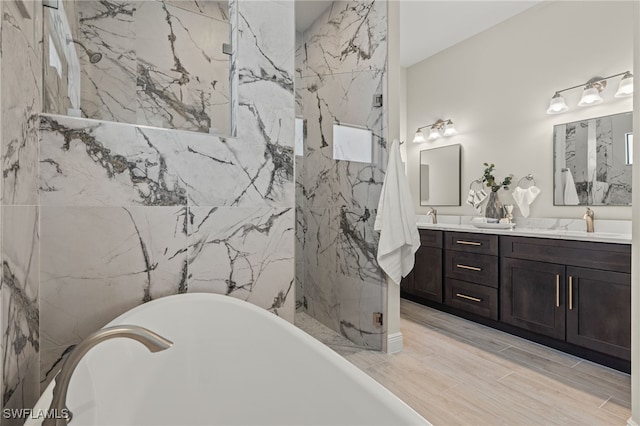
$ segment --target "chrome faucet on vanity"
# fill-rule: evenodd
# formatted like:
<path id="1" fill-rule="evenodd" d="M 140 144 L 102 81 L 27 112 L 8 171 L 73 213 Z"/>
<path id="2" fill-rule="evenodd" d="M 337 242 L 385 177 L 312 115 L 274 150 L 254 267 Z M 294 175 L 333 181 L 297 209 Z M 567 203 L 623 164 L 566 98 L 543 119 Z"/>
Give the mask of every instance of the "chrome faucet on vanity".
<path id="1" fill-rule="evenodd" d="M 433 224 L 437 224 L 437 210 L 433 208 L 432 208 L 428 211 L 427 216 L 432 216 L 432 222 Z"/>
<path id="2" fill-rule="evenodd" d="M 594 213 L 591 209 L 587 207 L 586 212 L 583 217 L 584 220 L 586 220 L 586 226 L 587 228 L 586 232 L 591 233 L 595 232 L 594 231 Z"/>
<path id="3" fill-rule="evenodd" d="M 143 327 L 131 325 L 122 325 L 105 328 L 97 331 L 93 333 L 75 347 L 68 355 L 64 362 L 55 380 L 56 383 L 53 392 L 53 396 L 50 408 L 50 413 L 57 413 L 58 418 L 46 418 L 42 424 L 44 426 L 66 426 L 71 420 L 72 414 L 66 406 L 66 400 L 69 384 L 73 373 L 80 361 L 89 350 L 100 343 L 107 340 L 115 338 L 128 338 L 139 342 L 146 346 L 151 352 L 158 352 L 170 348 L 174 343 L 157 334 Z"/>

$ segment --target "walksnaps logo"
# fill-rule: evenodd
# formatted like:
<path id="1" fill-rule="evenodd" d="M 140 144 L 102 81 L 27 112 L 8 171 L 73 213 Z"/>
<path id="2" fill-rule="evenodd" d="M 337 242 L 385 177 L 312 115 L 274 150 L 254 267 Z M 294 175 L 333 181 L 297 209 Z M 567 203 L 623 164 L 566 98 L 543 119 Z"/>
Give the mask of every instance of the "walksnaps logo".
<path id="1" fill-rule="evenodd" d="M 43 419 L 70 419 L 71 415 L 68 409 L 57 410 L 45 409 L 36 409 L 38 410 L 21 408 L 19 409 L 2 409 L 2 417 L 5 419 Z"/>

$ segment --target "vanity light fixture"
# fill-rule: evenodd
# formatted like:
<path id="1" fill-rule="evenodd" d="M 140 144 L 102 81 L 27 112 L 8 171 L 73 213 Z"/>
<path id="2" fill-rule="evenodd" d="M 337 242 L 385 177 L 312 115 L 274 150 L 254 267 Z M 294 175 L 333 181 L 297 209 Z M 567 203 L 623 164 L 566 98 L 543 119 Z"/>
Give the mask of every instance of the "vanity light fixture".
<path id="1" fill-rule="evenodd" d="M 585 87 L 581 98 L 577 106 L 589 106 L 598 104 L 603 101 L 602 96 L 601 98 L 600 93 L 606 86 L 606 80 L 603 80 L 598 77 L 594 77 L 588 81 Z"/>
<path id="2" fill-rule="evenodd" d="M 441 136 L 449 137 L 457 134 L 455 127 L 451 119 L 445 120 L 439 119 L 434 123 L 419 127 L 416 132 L 413 141 L 415 143 L 422 143 L 426 142 L 425 136 L 421 129 L 429 127 L 428 139 L 433 140 L 437 139 Z"/>
<path id="3" fill-rule="evenodd" d="M 603 100 L 600 94 L 607 85 L 607 80 L 619 76 L 623 76 L 618 89 L 614 96 L 618 98 L 633 95 L 633 75 L 628 71 L 625 72 L 616 74 L 606 77 L 594 77 L 584 83 L 557 91 L 551 99 L 549 106 L 547 110 L 547 114 L 556 114 L 564 112 L 569 109 L 563 97 L 560 93 L 581 87 L 584 88 L 582 96 L 577 106 L 589 106 L 601 103 Z"/>
<path id="4" fill-rule="evenodd" d="M 633 76 L 630 72 L 626 72 L 623 77 L 619 84 L 618 90 L 614 96 L 616 98 L 632 96 L 633 94 Z"/>

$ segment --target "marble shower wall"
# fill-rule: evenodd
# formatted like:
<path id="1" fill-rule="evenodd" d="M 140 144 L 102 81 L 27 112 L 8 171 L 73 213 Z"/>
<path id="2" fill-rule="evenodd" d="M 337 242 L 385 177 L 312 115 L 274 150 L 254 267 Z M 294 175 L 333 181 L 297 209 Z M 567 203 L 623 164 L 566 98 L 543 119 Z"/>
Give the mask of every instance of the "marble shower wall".
<path id="1" fill-rule="evenodd" d="M 42 5 L 36 1 L 4 1 L 0 3 L 1 29 L 0 90 L 1 111 L 0 116 L 2 165 L 0 223 L 3 273 L 0 289 L 1 313 L 0 317 L 2 365 L 1 375 L 2 393 L 0 404 L 3 408 L 32 407 L 38 396 L 38 371 L 40 342 L 39 333 L 39 213 L 37 187 L 38 114 L 42 111 Z M 2 419 L 2 424 L 23 424 L 20 420 Z"/>
<path id="2" fill-rule="evenodd" d="M 373 95 L 386 93 L 386 36 L 387 30 L 386 1 L 337 1 L 303 33 L 303 44 L 298 46 L 296 73 L 296 102 L 306 121 L 305 157 L 300 160 L 302 170 L 297 174 L 298 244 L 304 256 L 296 274 L 304 277 L 302 285 L 304 294 L 299 303 L 311 316 L 344 335 L 358 345 L 382 349 L 383 328 L 373 324 L 373 313 L 383 312 L 385 277 L 376 260 L 378 235 L 373 228 L 387 160 L 386 141 L 386 119 L 383 108 L 372 106 Z M 333 160 L 333 123 L 365 127 L 373 132 L 373 163 Z"/>
<path id="3" fill-rule="evenodd" d="M 237 138 L 221 138 L 207 134 L 53 115 L 41 115 L 40 124 L 41 285 L 40 289 L 42 352 L 40 379 L 46 385 L 64 353 L 91 332 L 131 307 L 163 296 L 189 292 L 213 292 L 247 300 L 293 322 L 294 311 L 294 238 L 295 228 L 293 148 L 294 108 L 293 78 L 294 74 L 293 3 L 288 1 L 238 1 L 237 91 L 238 125 Z"/>
<path id="4" fill-rule="evenodd" d="M 305 206 L 304 185 L 304 152 L 295 152 L 295 208 L 296 228 L 295 232 L 296 240 L 295 252 L 296 304 L 296 309 L 305 309 L 304 285 L 305 273 L 304 250 L 306 234 L 307 233 L 304 207 Z M 296 31 L 295 38 L 295 113 L 297 120 L 303 120 L 303 128 L 302 135 L 297 135 L 298 129 L 296 131 L 296 138 L 302 137 L 304 142 L 304 121 L 302 91 L 300 89 L 302 74 L 304 46 L 303 34 Z"/>
<path id="5" fill-rule="evenodd" d="M 79 59 L 81 70 L 81 96 L 80 109 L 85 117 L 118 122 L 220 134 L 230 134 L 230 56 L 222 53 L 222 43 L 230 43 L 230 25 L 228 1 L 158 0 L 147 1 L 131 0 L 81 1 L 65 0 L 67 20 L 71 23 L 73 38 L 82 44 L 72 44 L 74 49 L 72 55 Z M 56 91 L 57 95 L 48 96 L 45 111 L 64 115 L 69 104 L 62 92 Z M 66 80 L 67 72 L 59 78 L 52 69 L 46 69 L 53 87 Z M 102 54 L 102 58 L 97 61 L 89 55 L 88 50 Z M 65 34 L 61 43 L 64 49 L 70 45 Z M 63 11 L 48 10 L 51 17 Z"/>

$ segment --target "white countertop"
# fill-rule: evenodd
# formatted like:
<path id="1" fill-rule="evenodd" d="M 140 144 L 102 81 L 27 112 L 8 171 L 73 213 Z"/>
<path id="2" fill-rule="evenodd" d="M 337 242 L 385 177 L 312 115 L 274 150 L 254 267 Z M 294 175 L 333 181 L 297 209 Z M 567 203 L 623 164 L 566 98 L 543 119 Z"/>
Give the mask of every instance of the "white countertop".
<path id="1" fill-rule="evenodd" d="M 418 216 L 418 229 L 426 229 L 489 234 L 557 239 L 624 244 L 631 244 L 631 226 L 629 221 L 595 221 L 596 232 L 590 233 L 586 232 L 586 227 L 583 220 L 549 219 L 528 220 L 527 223 L 517 223 L 514 229 L 497 229 L 477 228 L 463 218 L 457 220 L 450 216 L 441 221 L 439 216 L 439 223 L 435 225 L 431 223 L 431 217 Z M 549 226 L 543 228 L 534 227 L 536 220 L 543 226 L 548 225 L 552 220 L 555 227 Z M 579 225 L 583 226 L 585 230 L 574 229 Z"/>

